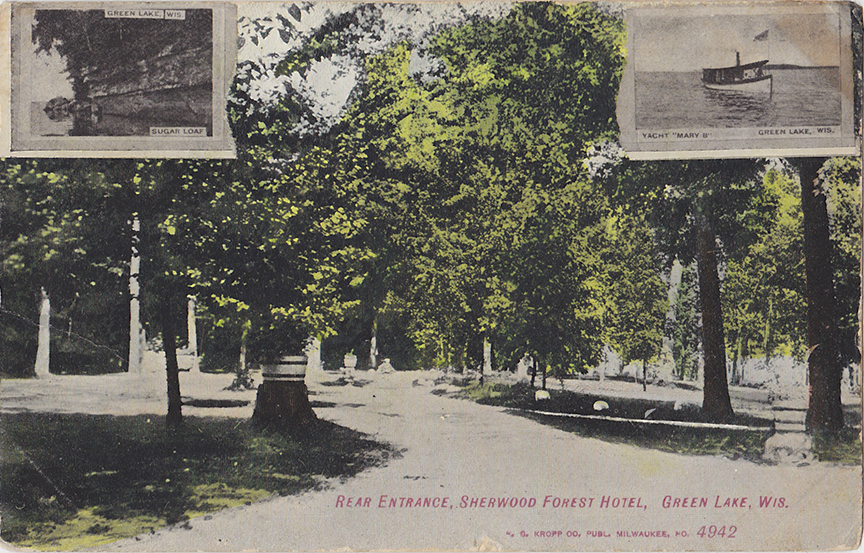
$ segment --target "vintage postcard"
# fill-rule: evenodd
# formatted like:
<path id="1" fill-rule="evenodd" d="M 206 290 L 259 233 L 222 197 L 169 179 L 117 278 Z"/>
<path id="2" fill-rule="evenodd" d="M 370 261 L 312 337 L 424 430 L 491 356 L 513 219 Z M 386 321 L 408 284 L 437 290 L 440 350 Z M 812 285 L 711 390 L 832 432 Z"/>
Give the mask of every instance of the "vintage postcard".
<path id="1" fill-rule="evenodd" d="M 12 5 L 11 112 L 11 156 L 133 157 L 224 157 L 233 155 L 233 146 L 224 111 L 227 88 L 234 68 L 234 8 L 228 4 L 119 4 L 22 3 Z"/>
<path id="2" fill-rule="evenodd" d="M 833 551 L 859 548 L 862 529 L 861 269 L 862 227 L 861 154 L 861 9 L 850 3 L 688 4 L 442 1 L 197 4 L 15 4 L 11 22 L 12 156 L 0 159 L 0 534 L 5 550 L 115 551 Z M 229 136 L 237 157 L 223 156 Z"/>
<path id="3" fill-rule="evenodd" d="M 852 57 L 849 5 L 837 2 L 805 2 L 792 5 L 757 2 L 720 6 L 704 4 L 675 4 L 628 9 L 629 58 L 618 103 L 623 145 L 633 159 L 701 157 L 750 157 L 760 149 L 765 156 L 848 155 L 857 152 L 855 140 Z"/>

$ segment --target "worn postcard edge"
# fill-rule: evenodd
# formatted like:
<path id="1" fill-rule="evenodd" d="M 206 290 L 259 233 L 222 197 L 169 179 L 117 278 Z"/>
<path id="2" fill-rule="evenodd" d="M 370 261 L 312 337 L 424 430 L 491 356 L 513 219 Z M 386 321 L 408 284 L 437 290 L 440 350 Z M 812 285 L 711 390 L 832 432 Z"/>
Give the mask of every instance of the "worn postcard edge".
<path id="1" fill-rule="evenodd" d="M 10 153 L 11 135 L 11 120 L 10 116 L 11 98 L 11 35 L 10 31 L 11 21 L 11 10 L 10 3 L 0 3 L 0 156 L 6 156 Z"/>

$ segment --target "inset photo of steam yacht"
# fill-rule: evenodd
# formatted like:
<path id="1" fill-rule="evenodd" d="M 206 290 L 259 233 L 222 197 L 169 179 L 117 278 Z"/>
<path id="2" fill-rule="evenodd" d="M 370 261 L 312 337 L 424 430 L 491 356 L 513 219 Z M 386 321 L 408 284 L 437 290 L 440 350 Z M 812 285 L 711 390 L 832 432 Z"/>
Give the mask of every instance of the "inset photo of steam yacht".
<path id="1" fill-rule="evenodd" d="M 772 13 L 767 6 L 731 6 L 726 9 L 713 7 L 710 14 L 701 6 L 631 10 L 628 26 L 630 58 L 628 68 L 629 75 L 622 86 L 622 96 L 630 99 L 632 129 L 628 138 L 657 141 L 698 138 L 716 148 L 718 140 L 746 140 L 770 137 L 775 142 L 788 138 L 827 139 L 835 147 L 846 122 L 851 137 L 851 72 L 844 73 L 851 33 L 847 6 L 820 4 L 816 6 L 803 6 L 798 13 Z M 751 149 L 755 144 L 739 142 L 732 145 L 735 149 Z"/>

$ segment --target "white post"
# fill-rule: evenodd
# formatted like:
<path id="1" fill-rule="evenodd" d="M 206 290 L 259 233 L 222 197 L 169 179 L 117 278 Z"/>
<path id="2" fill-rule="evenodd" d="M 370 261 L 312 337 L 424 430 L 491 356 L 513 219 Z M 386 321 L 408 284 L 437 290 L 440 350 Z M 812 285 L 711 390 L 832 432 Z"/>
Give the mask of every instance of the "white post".
<path id="1" fill-rule="evenodd" d="M 242 375 L 246 370 L 247 344 L 246 336 L 246 332 L 244 331 L 241 338 L 240 350 L 239 363 L 239 371 Z"/>
<path id="2" fill-rule="evenodd" d="M 44 287 L 41 287 L 41 296 L 37 348 L 35 364 L 35 373 L 38 378 L 48 378 L 51 376 L 49 371 L 50 361 L 50 300 Z"/>
<path id="3" fill-rule="evenodd" d="M 191 370 L 194 372 L 200 372 L 197 344 L 196 313 L 196 303 L 195 296 L 188 296 L 187 313 L 187 331 L 188 347 L 189 353 L 192 357 L 192 366 Z"/>
<path id="4" fill-rule="evenodd" d="M 310 336 L 307 341 L 307 345 L 304 352 L 307 358 L 307 374 L 322 370 L 321 355 L 321 342 L 314 336 Z"/>
<path id="5" fill-rule="evenodd" d="M 140 263 L 139 240 L 140 223 L 136 212 L 132 220 L 132 235 L 129 282 L 130 300 L 129 350 L 128 359 L 128 374 L 141 374 L 142 349 L 142 330 L 140 320 L 140 306 L 139 297 L 140 287 L 139 283 Z"/>
<path id="6" fill-rule="evenodd" d="M 483 349 L 483 365 L 481 374 L 491 373 L 492 369 L 492 359 L 491 344 L 488 340 L 484 338 Z"/>

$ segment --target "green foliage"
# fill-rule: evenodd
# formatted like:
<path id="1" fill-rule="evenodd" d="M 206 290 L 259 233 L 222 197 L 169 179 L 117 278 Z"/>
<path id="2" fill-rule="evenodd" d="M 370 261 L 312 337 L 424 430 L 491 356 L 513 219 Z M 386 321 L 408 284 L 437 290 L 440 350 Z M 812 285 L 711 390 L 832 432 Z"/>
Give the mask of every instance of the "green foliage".
<path id="1" fill-rule="evenodd" d="M 123 369 L 128 338 L 128 296 L 126 280 L 128 276 L 128 211 L 124 204 L 128 199 L 110 164 L 79 160 L 4 161 L 0 176 L 0 217 L 3 223 L 0 233 L 0 245 L 3 318 L 4 361 L 1 369 L 4 374 L 19 376 L 32 375 L 41 288 L 45 288 L 51 300 L 53 335 L 52 372 L 97 372 Z"/>
<path id="2" fill-rule="evenodd" d="M 369 222 L 362 235 L 374 250 L 359 292 L 374 312 L 395 305 L 421 358 L 431 364 L 480 367 L 483 339 L 490 339 L 505 358 L 517 358 L 529 350 L 566 370 L 582 370 L 596 361 L 601 344 L 599 329 L 602 304 L 595 252 L 602 238 L 602 202 L 589 187 L 581 162 L 590 143 L 614 132 L 614 98 L 622 65 L 623 25 L 586 5 L 523 4 L 498 21 L 481 21 L 442 32 L 423 53 L 403 43 L 367 62 L 365 89 L 331 137 L 327 164 L 333 185 L 353 192 L 356 216 Z M 434 56 L 445 70 L 432 76 L 412 73 L 410 60 L 416 55 Z M 314 148 L 305 158 L 318 155 Z"/>
<path id="3" fill-rule="evenodd" d="M 707 229 L 719 239 L 723 247 L 723 254 L 729 256 L 745 247 L 754 240 L 753 232 L 764 227 L 764 222 L 771 219 L 773 205 L 763 199 L 764 190 L 761 175 L 765 167 L 764 160 L 706 160 L 638 162 L 623 161 L 604 171 L 598 180 L 608 195 L 612 204 L 643 215 L 655 232 L 655 240 L 670 265 L 676 257 L 683 264 L 689 264 L 696 256 L 696 233 L 700 227 Z"/>
<path id="4" fill-rule="evenodd" d="M 448 366 L 480 368 L 484 340 L 492 342 L 504 366 L 530 353 L 560 376 L 596 366 L 604 341 L 612 344 L 626 360 L 650 360 L 658 354 L 667 302 L 659 253 L 688 265 L 693 258 L 696 228 L 706 228 L 720 239 L 725 272 L 726 330 L 734 357 L 802 350 L 801 281 L 797 278 L 800 216 L 791 182 L 777 170 L 755 177 L 765 166 L 761 161 L 685 161 L 618 164 L 599 191 L 583 162 L 593 146 L 616 134 L 614 110 L 625 40 L 623 22 L 586 3 L 574 5 L 524 3 L 497 20 L 472 19 L 468 24 L 447 28 L 417 46 L 406 41 L 365 60 L 365 78 L 344 118 L 333 127 L 315 127 L 299 95 L 289 93 L 270 105 L 254 103 L 248 93 L 258 67 L 244 66 L 235 82 L 229 116 L 238 141 L 238 161 L 38 162 L 6 165 L 3 241 L 4 305 L 32 318 L 39 285 L 50 284 L 55 324 L 109 337 L 116 354 L 128 339 L 117 331 L 126 315 L 130 217 L 137 212 L 142 224 L 142 312 L 153 336 L 159 311 L 183 317 L 186 294 L 196 294 L 205 323 L 202 348 L 209 371 L 234 367 L 244 329 L 252 363 L 299 351 L 309 335 L 331 339 L 333 361 L 349 350 L 365 352 L 375 326 L 380 354 L 401 367 Z M 855 160 L 840 159 L 825 168 L 830 194 L 844 343 L 850 343 L 857 309 L 858 210 Z M 673 345 L 679 376 L 694 377 L 698 350 L 695 275 L 687 268 L 674 307 Z M 334 19 L 279 62 L 278 72 L 304 71 L 315 60 L 352 47 L 339 33 L 372 17 L 361 8 Z M 4 325 L 4 336 L 21 353 L 14 372 L 25 373 L 34 342 L 23 329 Z M 53 29 L 48 17 L 37 35 L 41 49 L 51 48 L 64 28 Z M 283 16 L 278 27 L 283 40 L 296 38 L 295 22 Z M 416 59 L 428 60 L 432 69 L 417 70 Z"/>
<path id="5" fill-rule="evenodd" d="M 362 222 L 351 218 L 341 204 L 345 202 L 337 190 L 329 188 L 318 167 L 297 163 L 282 168 L 280 173 L 268 168 L 266 161 L 247 156 L 242 163 L 215 161 L 172 161 L 143 163 L 138 169 L 144 195 L 153 193 L 152 203 L 165 202 L 149 228 L 158 239 L 147 252 L 153 260 L 161 257 L 162 263 L 151 265 L 153 278 L 162 291 L 173 287 L 178 296 L 180 291 L 194 291 L 215 319 L 216 326 L 250 326 L 250 352 L 254 360 L 268 361 L 285 354 L 298 354 L 309 335 L 329 333 L 351 303 L 351 283 L 358 275 L 354 267 L 366 254 L 352 241 Z"/>
<path id="6" fill-rule="evenodd" d="M 609 304 L 609 313 L 606 319 L 610 343 L 619 353 L 624 363 L 652 361 L 658 356 L 662 345 L 664 323 L 669 306 L 666 286 L 661 277 L 660 257 L 654 249 L 653 233 L 642 218 L 623 215 L 610 220 L 607 229 L 611 243 L 604 273 L 607 283 Z"/>
<path id="7" fill-rule="evenodd" d="M 728 261 L 724 282 L 726 329 L 733 361 L 756 355 L 770 357 L 779 354 L 794 354 L 800 357 L 806 353 L 806 314 L 800 193 L 796 182 L 776 169 L 766 172 L 763 181 L 765 199 L 773 214 L 773 221 L 752 230 L 757 239 L 737 256 Z"/>
<path id="8" fill-rule="evenodd" d="M 225 324 L 225 319 L 220 319 L 213 315 L 207 309 L 199 309 L 196 319 L 200 353 L 200 367 L 202 372 L 219 373 L 234 372 L 238 370 L 242 332 L 242 327 L 238 325 L 231 325 Z"/>
<path id="9" fill-rule="evenodd" d="M 749 231 L 756 239 L 736 256 L 728 261 L 724 285 L 726 300 L 726 330 L 733 359 L 755 356 L 794 355 L 803 359 L 808 349 L 806 333 L 806 306 L 803 241 L 803 223 L 799 184 L 796 179 L 777 169 L 771 169 L 764 174 L 762 200 L 770 219 L 763 219 Z M 831 158 L 821 171 L 828 200 L 835 291 L 842 357 L 846 363 L 860 361 L 856 346 L 857 319 L 860 297 L 860 162 L 853 158 Z"/>
<path id="10" fill-rule="evenodd" d="M 861 165 L 860 158 L 830 158 L 820 172 L 827 195 L 832 249 L 832 266 L 834 270 L 834 282 L 838 323 L 840 354 L 844 363 L 860 363 L 858 331 L 858 319 L 861 291 L 860 265 L 861 257 L 862 212 L 861 203 Z"/>

